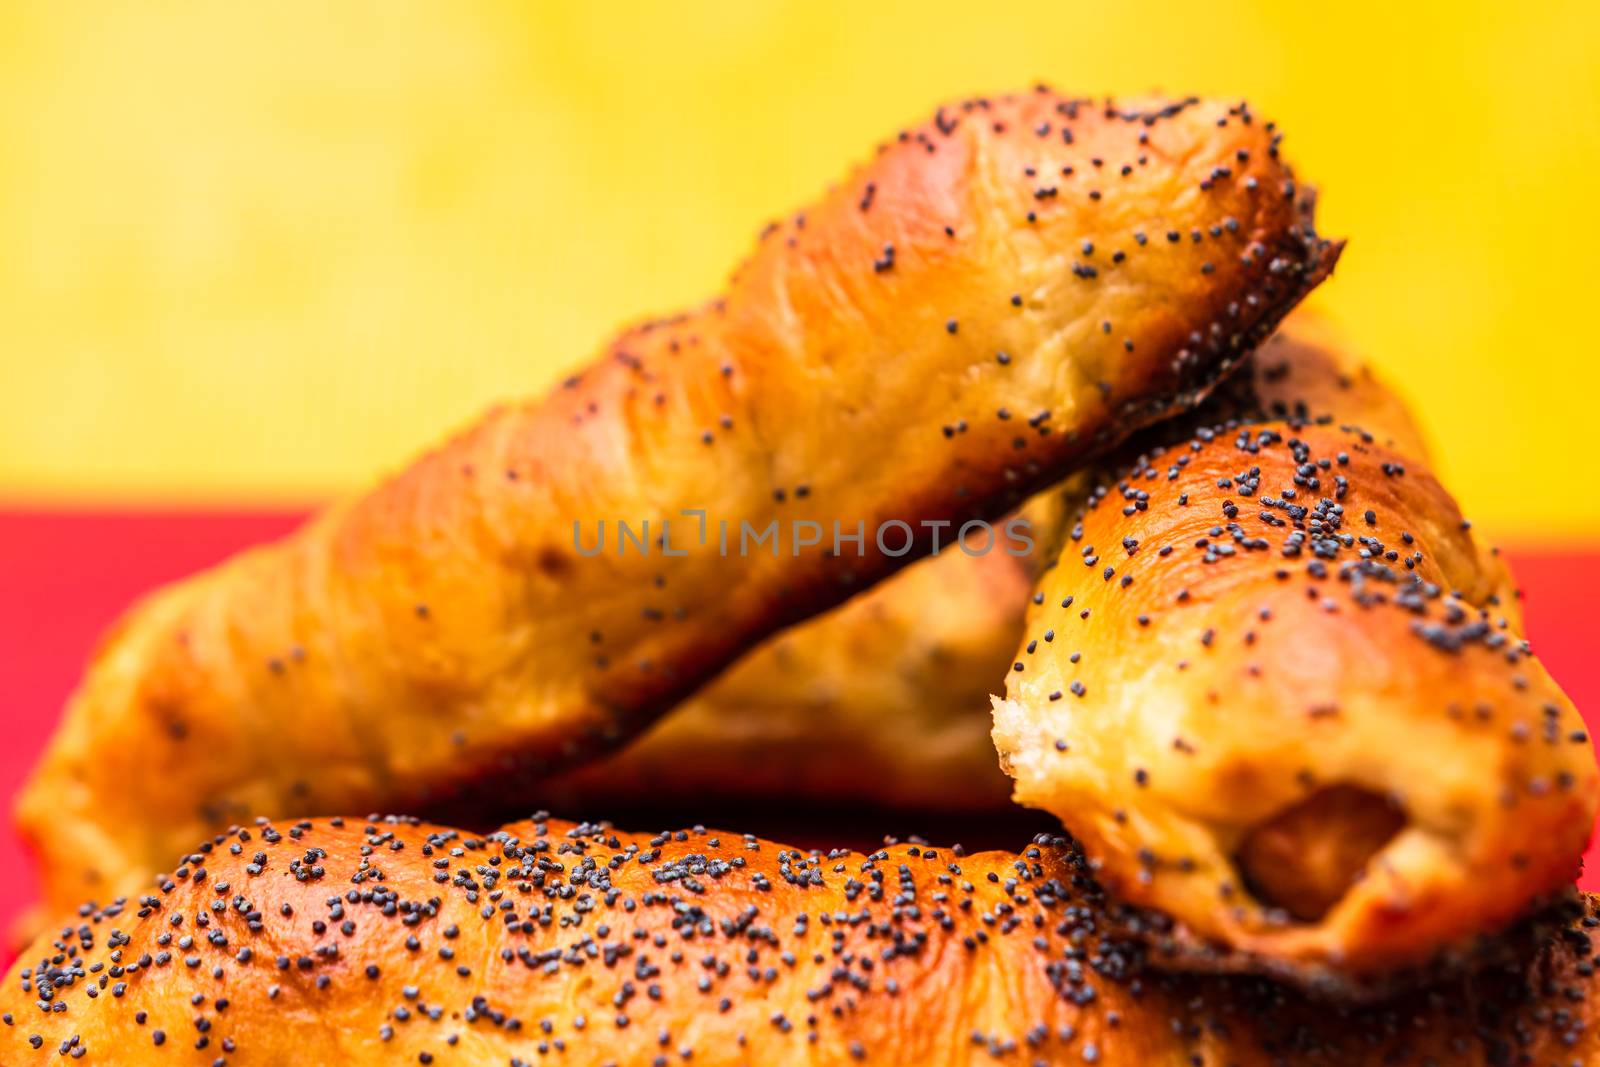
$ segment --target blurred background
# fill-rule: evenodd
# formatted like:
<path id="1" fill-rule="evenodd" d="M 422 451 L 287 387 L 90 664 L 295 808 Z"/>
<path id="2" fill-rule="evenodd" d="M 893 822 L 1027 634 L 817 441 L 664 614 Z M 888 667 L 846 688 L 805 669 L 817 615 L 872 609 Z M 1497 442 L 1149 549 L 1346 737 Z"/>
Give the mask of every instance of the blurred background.
<path id="1" fill-rule="evenodd" d="M 12 743 L 0 757 L 0 790 L 8 793 L 30 762 L 99 631 L 135 592 L 289 527 L 308 506 L 369 480 L 497 399 L 537 392 L 590 354 L 617 324 L 713 294 L 765 221 L 791 210 L 941 99 L 1047 83 L 1084 94 L 1164 91 L 1242 97 L 1286 129 L 1285 153 L 1321 192 L 1321 229 L 1351 240 L 1336 277 L 1314 298 L 1415 403 L 1467 512 L 1510 550 L 1526 587 L 1534 643 L 1580 704 L 1600 705 L 1589 608 L 1600 589 L 1600 496 L 1577 481 L 1600 384 L 1590 320 L 1596 241 L 1591 203 L 1600 164 L 1600 17 L 1593 3 L 1312 5 L 1242 0 L 1000 4 L 795 2 L 549 5 L 513 3 L 3 4 L 0 12 L 0 684 Z M 0 878 L 0 914 L 28 891 L 11 872 Z M 14 842 L 0 834 L 0 871 L 18 871 Z"/>

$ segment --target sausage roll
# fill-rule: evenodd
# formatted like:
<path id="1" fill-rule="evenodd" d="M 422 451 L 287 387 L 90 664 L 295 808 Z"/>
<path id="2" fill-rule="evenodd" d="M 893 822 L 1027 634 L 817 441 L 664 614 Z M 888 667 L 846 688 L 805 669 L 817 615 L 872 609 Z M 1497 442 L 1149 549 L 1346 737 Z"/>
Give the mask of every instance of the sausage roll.
<path id="1" fill-rule="evenodd" d="M 994 737 L 1020 802 L 1055 813 L 1089 853 L 1110 890 L 1173 916 L 1192 946 L 1188 964 L 1271 970 L 1347 989 L 1464 952 L 1572 882 L 1596 812 L 1596 761 L 1581 719 L 1526 645 L 1510 577 L 1431 472 L 1426 452 L 1402 407 L 1334 345 L 1293 345 L 1259 355 L 1246 386 L 1218 398 L 1220 421 L 1189 423 L 1187 436 L 1130 460 L 1093 490 L 1056 563 L 1040 583 L 1002 700 L 996 700 Z"/>
<path id="2" fill-rule="evenodd" d="M 214 837 L 128 900 L 69 914 L 15 964 L 0 989 L 0 1060 L 9 1066 L 77 1061 L 126 1067 L 429 1064 L 444 1067 L 580 1065 L 1097 1064 L 1101 1067 L 1327 1067 L 1592 1063 L 1600 1053 L 1600 1028 L 1590 1024 L 1599 910 L 1592 900 L 1552 918 L 1554 933 L 1530 939 L 1531 958 L 1514 957 L 1477 976 L 1376 1007 L 1322 1005 L 1263 978 L 1170 975 L 1150 969 L 1141 943 L 1125 936 L 1067 839 L 1044 837 L 1019 851 L 965 855 L 960 848 L 891 843 L 871 852 L 799 850 L 748 835 L 696 828 L 649 835 L 535 819 L 482 835 L 400 819 L 332 819 L 253 823 Z"/>
<path id="3" fill-rule="evenodd" d="M 1204 101 L 1088 102 L 1042 90 L 950 106 L 892 141 L 811 207 L 771 226 L 723 295 L 694 310 L 627 329 L 543 400 L 503 406 L 372 490 L 324 513 L 295 534 L 155 593 L 130 611 L 99 648 L 18 808 L 21 827 L 41 856 L 52 905 L 125 893 L 181 843 L 254 813 L 433 808 L 453 798 L 515 798 L 544 776 L 632 735 L 771 632 L 846 599 L 979 517 L 993 518 L 1135 429 L 1189 404 L 1330 269 L 1338 250 L 1310 230 L 1309 201 L 1279 157 L 1279 132 L 1243 105 Z"/>

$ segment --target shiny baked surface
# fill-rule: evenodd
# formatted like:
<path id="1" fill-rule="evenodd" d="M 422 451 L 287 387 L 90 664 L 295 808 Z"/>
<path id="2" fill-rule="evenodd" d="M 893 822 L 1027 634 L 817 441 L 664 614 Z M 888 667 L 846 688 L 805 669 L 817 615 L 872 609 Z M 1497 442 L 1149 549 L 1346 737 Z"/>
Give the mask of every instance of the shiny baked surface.
<path id="1" fill-rule="evenodd" d="M 990 736 L 989 698 L 1007 669 L 1023 630 L 1023 618 L 1037 557 L 1014 556 L 999 546 L 972 556 L 958 546 L 946 546 L 938 556 L 920 561 L 831 611 L 773 636 L 701 691 L 677 706 L 622 749 L 531 787 L 539 802 L 555 812 L 614 812 L 645 809 L 667 797 L 694 803 L 700 814 L 751 805 L 825 807 L 834 812 L 858 805 L 922 814 L 1002 815 L 1014 808 Z M 1030 535 L 1037 541 L 1051 532 L 1039 528 Z"/>
<path id="2" fill-rule="evenodd" d="M 1042 585 L 995 720 L 995 737 L 1021 802 L 1053 811 L 1084 845 L 1115 892 L 1173 915 L 1202 945 L 1201 965 L 1258 967 L 1341 984 L 1463 953 L 1572 882 L 1591 829 L 1597 801 L 1595 759 L 1580 717 L 1525 645 L 1511 579 L 1432 474 L 1415 428 L 1392 396 L 1337 347 L 1290 338 L 1259 353 L 1233 421 L 1187 427 L 1193 436 L 1150 451 L 1102 483 Z M 1213 945 L 1232 958 L 1206 960 Z"/>
<path id="3" fill-rule="evenodd" d="M 0 987 L 0 1058 L 7 1064 L 55 1062 L 58 1055 L 128 1067 L 145 1064 L 424 1063 L 481 1067 L 527 1064 L 1045 1063 L 1264 1067 L 1269 1064 L 1500 1064 L 1511 1049 L 1531 1063 L 1585 1062 L 1600 1049 L 1592 1017 L 1593 902 L 1565 915 L 1534 959 L 1371 1009 L 1312 1003 L 1264 979 L 1182 978 L 1148 970 L 1138 944 L 1108 933 L 1101 900 L 1079 855 L 1061 839 L 1044 838 L 1014 854 L 902 843 L 871 852 L 806 852 L 734 833 L 699 828 L 648 835 L 556 822 L 517 822 L 485 836 L 402 820 L 315 820 L 254 824 L 219 837 L 120 907 L 84 910 L 24 954 Z"/>
<path id="4" fill-rule="evenodd" d="M 554 812 L 602 812 L 621 821 L 666 797 L 694 798 L 698 808 L 684 808 L 690 819 L 778 804 L 826 805 L 832 815 L 853 804 L 922 815 L 945 812 L 1001 818 L 1013 811 L 1010 779 L 1000 770 L 990 735 L 990 699 L 1014 661 L 1035 576 L 1054 561 L 1094 482 L 1086 470 L 1031 498 L 1017 515 L 1026 521 L 1031 547 L 1019 557 L 997 546 L 977 556 L 981 538 L 969 549 L 946 545 L 939 557 L 918 562 L 839 607 L 772 637 L 617 752 L 536 784 L 535 800 Z M 1384 443 L 1413 455 L 1426 451 L 1408 411 L 1322 319 L 1299 310 L 1193 413 L 1177 419 L 1191 426 L 1210 426 L 1246 415 L 1303 416 L 1331 405 L 1365 425 L 1384 427 Z M 1125 450 L 1187 436 L 1170 421 L 1150 428 L 1124 446 Z"/>
<path id="5" fill-rule="evenodd" d="M 718 553 L 717 524 L 844 526 L 997 516 L 1101 447 L 1178 408 L 1266 331 L 1330 267 L 1338 251 L 1309 231 L 1309 204 L 1278 157 L 1279 132 L 1241 105 L 1187 100 L 1109 103 L 1036 92 L 954 105 L 894 139 L 815 204 L 771 227 L 721 296 L 698 309 L 626 330 L 548 398 L 498 409 L 369 493 L 326 512 L 294 536 L 153 594 L 124 618 L 98 651 L 49 751 L 19 802 L 19 824 L 42 858 L 50 907 L 127 892 L 185 842 L 258 812 L 431 809 L 449 799 L 515 798 L 529 783 L 632 735 L 769 632 L 832 605 L 899 566 L 868 535 L 864 552 Z M 599 523 L 675 524 L 677 552 L 697 526 L 684 509 L 702 510 L 712 535 L 681 557 L 627 550 L 586 555 Z"/>

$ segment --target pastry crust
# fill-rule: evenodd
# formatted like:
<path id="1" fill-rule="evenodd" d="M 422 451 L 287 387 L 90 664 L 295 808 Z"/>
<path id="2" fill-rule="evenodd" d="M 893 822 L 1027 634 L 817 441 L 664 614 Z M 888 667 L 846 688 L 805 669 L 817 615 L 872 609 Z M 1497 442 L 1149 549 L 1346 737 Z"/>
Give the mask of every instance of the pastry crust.
<path id="1" fill-rule="evenodd" d="M 805 212 L 772 226 L 721 297 L 694 311 L 627 330 L 545 400 L 502 407 L 370 492 L 325 513 L 294 535 L 153 594 L 132 610 L 100 647 L 17 811 L 21 828 L 41 857 L 51 905 L 123 893 L 182 843 L 255 812 L 433 809 L 450 798 L 512 800 L 545 775 L 632 735 L 769 633 L 845 599 L 928 549 L 926 522 L 995 516 L 1133 430 L 1189 403 L 1330 269 L 1338 250 L 1311 233 L 1308 201 L 1278 158 L 1278 132 L 1243 106 L 1193 100 L 1119 103 L 1074 100 L 1045 90 L 942 108 L 930 123 L 907 131 Z M 876 530 L 895 519 L 920 536 L 903 556 L 867 537 L 836 552 L 828 531 Z M 719 552 L 721 522 L 735 538 L 779 524 L 780 546 Z M 619 547 L 621 521 L 639 538 Z M 591 556 L 602 521 L 607 546 Z"/>
<path id="2" fill-rule="evenodd" d="M 1581 718 L 1525 645 L 1511 579 L 1432 475 L 1418 434 L 1391 396 L 1332 347 L 1302 349 L 1274 382 L 1271 344 L 1256 363 L 1255 389 L 1278 392 L 1277 419 L 1234 419 L 1139 457 L 1094 493 L 1055 568 L 1044 576 L 1004 698 L 995 702 L 995 738 L 1020 802 L 1056 813 L 1094 859 L 1110 889 L 1178 919 L 1192 965 L 1272 970 L 1343 990 L 1464 953 L 1572 882 L 1591 830 L 1598 795 L 1594 755 Z"/>
<path id="3" fill-rule="evenodd" d="M 447 1067 L 565 1064 L 986 1064 L 1010 1062 L 1138 1067 L 1406 1064 L 1496 1065 L 1592 1062 L 1600 1052 L 1600 1027 L 1592 1026 L 1595 902 L 1565 916 L 1534 958 L 1375 1008 L 1319 1004 L 1263 979 L 1168 975 L 1148 970 L 1138 944 L 1119 934 L 1080 857 L 1064 839 L 1045 838 L 1015 853 L 900 844 L 872 852 L 802 852 L 765 840 L 701 828 L 649 835 L 561 823 L 521 822 L 484 836 L 401 820 L 260 822 L 216 838 L 123 906 L 68 914 L 60 931 L 24 953 L 0 987 L 0 1062 L 23 1065 L 73 1056 L 90 1065 L 432 1064 Z"/>
<path id="4" fill-rule="evenodd" d="M 1016 811 L 990 737 L 989 698 L 1022 643 L 1024 613 L 1038 571 L 1053 561 L 1092 484 L 1085 471 L 1034 497 L 1017 513 L 1030 544 L 1022 556 L 1017 542 L 973 556 L 983 545 L 948 546 L 831 611 L 776 635 L 617 752 L 539 783 L 536 800 L 553 811 L 621 813 L 646 810 L 663 796 L 693 798 L 695 815 L 780 803 L 837 811 L 855 806 L 908 813 L 1003 817 Z M 1385 427 L 1386 443 L 1408 454 L 1423 454 L 1422 436 L 1402 404 L 1321 318 L 1300 309 L 1191 415 L 1178 417 L 1191 428 L 1263 413 L 1305 418 L 1312 409 L 1333 405 L 1365 424 Z M 1134 438 L 1128 449 L 1188 435 L 1165 422 Z"/>
<path id="5" fill-rule="evenodd" d="M 774 636 L 618 751 L 537 785 L 538 801 L 555 812 L 638 812 L 666 797 L 691 798 L 698 814 L 758 805 L 796 805 L 838 812 L 863 807 L 888 811 L 1004 816 L 1016 810 L 990 738 L 989 699 L 1021 637 L 1034 557 L 1014 556 L 1001 547 L 971 557 L 956 545 L 913 565 L 835 609 Z M 1052 532 L 1035 522 L 1027 535 L 1036 542 Z"/>

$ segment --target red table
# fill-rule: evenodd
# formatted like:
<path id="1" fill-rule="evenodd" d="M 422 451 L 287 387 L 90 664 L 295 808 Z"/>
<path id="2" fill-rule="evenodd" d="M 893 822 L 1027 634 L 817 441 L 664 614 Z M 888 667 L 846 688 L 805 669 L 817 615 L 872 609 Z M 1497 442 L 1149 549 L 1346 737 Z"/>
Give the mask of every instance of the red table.
<path id="1" fill-rule="evenodd" d="M 76 512 L 0 510 L 0 697 L 4 702 L 7 738 L 0 748 L 0 796 L 11 797 L 33 764 L 98 635 L 139 592 L 219 560 L 244 545 L 276 536 L 294 527 L 301 513 L 281 511 Z M 1600 596 L 1600 549 L 1559 551 L 1523 549 L 1508 553 L 1527 596 L 1526 610 L 1533 647 L 1589 719 L 1592 735 L 1600 732 L 1600 671 L 1590 613 Z M 7 819 L 0 814 L 0 932 L 34 896 L 34 882 L 29 862 Z M 1591 861 L 1584 888 L 1600 889 L 1600 867 Z"/>

